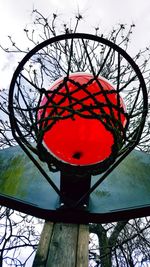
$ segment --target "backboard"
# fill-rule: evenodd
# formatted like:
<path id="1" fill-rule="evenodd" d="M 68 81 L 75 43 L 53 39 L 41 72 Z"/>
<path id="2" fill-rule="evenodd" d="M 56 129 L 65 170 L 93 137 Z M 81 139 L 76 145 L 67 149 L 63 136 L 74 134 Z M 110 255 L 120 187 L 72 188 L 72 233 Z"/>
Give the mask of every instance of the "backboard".
<path id="1" fill-rule="evenodd" d="M 51 221 L 58 222 L 56 221 L 80 223 L 87 223 L 91 222 L 100 223 L 122 220 L 150 215 L 150 155 L 146 154 L 146 153 L 134 150 L 119 164 L 95 190 L 90 196 L 89 211 L 83 211 L 63 210 L 58 208 L 59 199 L 57 194 L 42 175 L 32 162 L 22 150 L 19 146 L 8 148 L 0 151 L 0 167 L 1 171 L 0 176 L 0 204 L 20 211 L 35 216 Z M 51 178 L 56 185 L 60 188 L 60 172 L 50 173 L 46 164 L 42 162 L 42 166 L 46 172 L 50 174 Z M 92 176 L 92 185 L 99 179 L 100 175 Z"/>

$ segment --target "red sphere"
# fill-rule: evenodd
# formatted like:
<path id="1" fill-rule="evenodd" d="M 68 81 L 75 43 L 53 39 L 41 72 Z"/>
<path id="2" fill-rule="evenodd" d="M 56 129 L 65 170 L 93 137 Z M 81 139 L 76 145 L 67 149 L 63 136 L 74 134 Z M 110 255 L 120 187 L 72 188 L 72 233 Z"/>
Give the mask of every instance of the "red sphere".
<path id="1" fill-rule="evenodd" d="M 124 108 L 124 104 L 120 96 L 118 101 L 117 93 L 111 84 L 105 79 L 101 77 L 98 78 L 98 82 L 94 80 L 92 75 L 83 73 L 74 73 L 69 76 L 69 80 L 64 83 L 63 78 L 56 81 L 48 91 L 48 97 L 45 95 L 40 104 L 41 108 L 38 113 L 38 118 L 40 122 L 44 117 L 45 121 L 42 124 L 42 129 L 45 131 L 43 137 L 43 144 L 52 155 L 63 162 L 73 165 L 77 165 L 84 166 L 99 163 L 110 157 L 112 153 L 112 147 L 114 144 L 116 137 L 111 129 L 117 128 L 119 123 L 124 127 L 126 121 L 124 112 L 119 113 L 115 107 L 119 104 L 123 112 Z M 119 133 L 121 137 L 121 132 Z"/>

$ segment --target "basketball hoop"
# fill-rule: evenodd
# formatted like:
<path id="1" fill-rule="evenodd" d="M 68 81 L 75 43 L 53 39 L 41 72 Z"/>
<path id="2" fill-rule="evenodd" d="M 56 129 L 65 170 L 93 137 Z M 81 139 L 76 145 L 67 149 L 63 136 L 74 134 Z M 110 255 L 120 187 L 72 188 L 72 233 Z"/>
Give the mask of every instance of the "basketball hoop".
<path id="1" fill-rule="evenodd" d="M 53 84 L 41 101 L 40 108 L 38 115 L 39 126 L 41 135 L 41 142 L 39 142 L 39 148 L 42 144 L 49 153 L 55 157 L 58 162 L 62 162 L 61 166 L 67 163 L 69 168 L 85 166 L 94 169 L 95 164 L 99 164 L 99 172 L 103 172 L 111 163 L 115 158 L 120 148 L 123 144 L 123 137 L 125 134 L 125 125 L 127 121 L 123 101 L 117 93 L 117 92 L 107 80 L 101 77 L 94 77 L 93 75 L 84 73 L 75 73 L 68 76 L 68 78 L 60 79 Z"/>
<path id="2" fill-rule="evenodd" d="M 9 104 L 10 120 L 13 136 L 19 144 L 32 160 L 61 198 L 61 202 L 72 207 L 76 207 L 82 204 L 88 205 L 88 196 L 106 177 L 133 149 L 139 142 L 145 122 L 147 111 L 147 95 L 145 83 L 142 75 L 138 67 L 127 53 L 115 44 L 107 40 L 100 37 L 87 34 L 76 33 L 58 36 L 45 41 L 37 46 L 28 53 L 20 63 L 15 72 L 10 86 L 9 99 Z M 48 164 L 50 171 L 61 171 L 61 179 L 60 188 L 57 188 L 52 180 L 42 168 L 37 157 Z M 100 180 L 90 188 L 91 175 L 101 174 Z M 71 199 L 71 194 L 78 195 Z M 76 181 L 76 189 L 74 188 L 74 181 Z M 82 189 L 78 190 L 79 184 Z M 84 182 L 86 186 L 81 186 Z"/>

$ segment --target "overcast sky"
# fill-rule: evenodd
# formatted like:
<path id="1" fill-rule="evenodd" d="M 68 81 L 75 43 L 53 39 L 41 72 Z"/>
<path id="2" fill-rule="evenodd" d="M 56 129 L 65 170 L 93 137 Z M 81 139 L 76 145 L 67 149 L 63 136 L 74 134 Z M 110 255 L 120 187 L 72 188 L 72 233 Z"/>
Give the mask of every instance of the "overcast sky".
<path id="1" fill-rule="evenodd" d="M 97 25 L 105 32 L 111 30 L 112 26 L 116 25 L 118 23 L 124 23 L 131 24 L 132 22 L 136 24 L 136 28 L 132 40 L 132 49 L 140 49 L 146 46 L 150 45 L 150 1 L 148 0 L 102 0 L 24 0 L 0 0 L 0 9 L 1 13 L 0 20 L 0 43 L 5 44 L 8 35 L 13 35 L 17 38 L 21 39 L 22 31 L 26 25 L 31 23 L 31 15 L 33 8 L 37 9 L 46 16 L 49 16 L 51 13 L 56 12 L 66 19 L 70 18 L 74 16 L 78 10 L 82 13 L 84 18 L 85 24 L 83 23 L 82 31 L 91 32 L 92 28 Z M 9 82 L 11 74 L 9 76 L 7 71 L 10 65 L 8 67 L 8 56 L 0 52 L 0 88 L 7 85 Z"/>

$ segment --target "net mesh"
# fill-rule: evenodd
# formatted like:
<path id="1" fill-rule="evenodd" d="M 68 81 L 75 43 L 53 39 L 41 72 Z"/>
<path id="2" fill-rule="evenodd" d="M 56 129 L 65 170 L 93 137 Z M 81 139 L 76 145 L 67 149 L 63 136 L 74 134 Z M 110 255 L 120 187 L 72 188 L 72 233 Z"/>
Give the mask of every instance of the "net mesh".
<path id="1" fill-rule="evenodd" d="M 51 131 L 56 125 L 62 121 L 62 125 L 67 120 L 73 121 L 79 118 L 86 120 L 96 120 L 113 136 L 113 144 L 111 147 L 111 158 L 106 158 L 105 162 L 97 162 L 89 168 L 92 174 L 106 170 L 114 160 L 133 148 L 138 144 L 144 123 L 146 114 L 146 92 L 145 85 L 139 70 L 125 52 L 113 44 L 99 37 L 90 37 L 89 35 L 75 34 L 55 38 L 45 42 L 28 54 L 20 64 L 15 73 L 10 88 L 10 97 L 9 101 L 10 117 L 12 125 L 14 137 L 18 142 L 23 143 L 26 148 L 39 156 L 42 160 L 47 162 L 51 171 L 57 171 L 64 168 L 64 162 L 60 162 L 60 160 L 51 153 L 48 153 L 43 144 L 43 140 L 46 132 Z M 74 154 L 74 158 L 78 159 L 80 156 L 78 150 Z M 106 78 L 109 82 L 104 84 Z M 78 77 L 82 76 L 82 81 Z M 82 75 L 84 71 L 86 76 Z M 77 79 L 76 73 L 79 74 Z"/>

